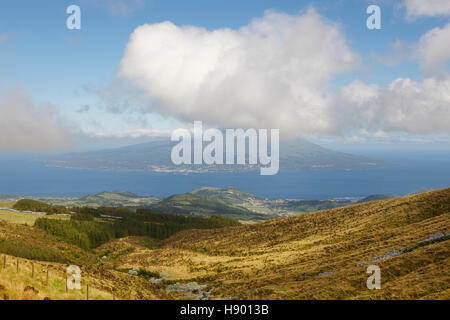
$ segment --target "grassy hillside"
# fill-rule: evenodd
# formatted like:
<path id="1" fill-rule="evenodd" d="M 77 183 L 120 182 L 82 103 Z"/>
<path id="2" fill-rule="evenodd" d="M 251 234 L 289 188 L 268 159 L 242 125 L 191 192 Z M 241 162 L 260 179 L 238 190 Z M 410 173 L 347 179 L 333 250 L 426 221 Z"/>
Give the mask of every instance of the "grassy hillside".
<path id="1" fill-rule="evenodd" d="M 138 250 L 121 258 L 122 265 L 138 265 L 154 272 L 166 272 L 172 275 L 171 281 L 195 281 L 215 285 L 214 296 L 247 299 L 269 298 L 273 299 L 450 299 L 450 280 L 450 247 L 446 236 L 439 242 L 426 242 L 397 256 L 376 262 L 381 269 L 383 289 L 371 291 L 366 288 L 366 266 L 357 264 L 383 255 L 392 250 L 396 250 L 413 245 L 435 234 L 448 232 L 450 228 L 450 188 L 416 195 L 380 201 L 371 202 L 295 217 L 279 219 L 253 225 L 215 230 L 183 231 L 168 239 L 163 248 L 156 250 Z"/>
<path id="2" fill-rule="evenodd" d="M 255 195 L 238 189 L 233 187 L 218 188 L 210 187 L 203 187 L 192 191 L 189 193 L 213 200 L 219 200 L 236 207 L 245 209 L 255 213 L 261 214 L 263 219 L 267 220 L 275 217 L 292 216 L 305 213 L 336 208 L 356 203 L 356 200 L 301 200 L 279 199 L 264 199 Z M 389 196 L 377 195 L 378 196 L 368 197 L 366 201 L 378 200 L 382 200 L 390 198 Z"/>
<path id="3" fill-rule="evenodd" d="M 16 210 L 25 211 L 39 212 L 43 212 L 49 214 L 67 214 L 71 211 L 64 206 L 60 206 L 50 205 L 46 203 L 40 201 L 29 199 L 21 199 L 14 204 L 12 208 Z"/>
<path id="4" fill-rule="evenodd" d="M 35 199 L 49 204 L 70 207 L 123 207 L 135 209 L 140 208 L 152 208 L 160 212 L 175 213 L 186 215 L 193 215 L 208 216 L 212 214 L 221 214 L 245 221 L 254 220 L 267 220 L 279 217 L 293 216 L 304 213 L 330 209 L 349 205 L 359 202 L 364 202 L 389 199 L 396 195 L 371 195 L 359 201 L 347 199 L 307 200 L 279 199 L 265 199 L 253 194 L 231 187 L 220 188 L 210 187 L 202 187 L 185 194 L 177 195 L 164 199 L 153 197 L 141 197 L 132 193 L 124 191 L 104 192 L 79 198 L 62 198 L 48 197 Z"/>
<path id="5" fill-rule="evenodd" d="M 268 217 L 251 211 L 245 208 L 227 203 L 219 199 L 209 198 L 190 193 L 175 195 L 167 198 L 158 203 L 155 204 L 150 207 L 153 211 L 168 213 L 197 216 L 210 216 L 214 214 L 219 214 L 229 218 L 247 220 L 260 220 L 267 219 Z"/>
<path id="6" fill-rule="evenodd" d="M 3 221 L 0 221 L 0 253 L 8 254 L 27 259 L 31 259 L 51 262 L 72 263 L 84 265 L 94 263 L 95 257 L 91 254 L 86 252 L 75 246 L 67 244 L 54 237 L 34 228 L 24 225 L 14 224 Z"/>
<path id="7" fill-rule="evenodd" d="M 142 197 L 132 193 L 124 191 L 115 191 L 113 192 L 103 192 L 93 195 L 88 195 L 81 198 L 76 199 L 70 198 L 47 198 L 42 200 L 48 203 L 55 205 L 60 205 L 70 207 L 79 207 L 84 206 L 93 207 L 112 206 L 133 208 L 147 206 L 159 201 L 159 198 L 153 197 Z"/>
<path id="8" fill-rule="evenodd" d="M 263 199 L 255 195 L 238 189 L 233 187 L 220 188 L 208 187 L 203 187 L 198 189 L 191 191 L 191 193 L 199 196 L 207 198 L 211 198 L 224 201 L 225 203 L 238 205 L 254 200 L 261 200 Z"/>
<path id="9" fill-rule="evenodd" d="M 0 201 L 0 208 L 12 208 L 15 202 L 7 201 Z"/>
<path id="10" fill-rule="evenodd" d="M 87 289 L 86 285 L 90 284 L 89 294 L 90 299 L 99 300 L 112 299 L 113 291 L 108 291 L 103 288 L 97 288 L 92 285 L 94 282 L 90 276 L 86 277 L 82 290 L 71 290 L 66 292 L 65 277 L 65 269 L 67 265 L 56 263 L 47 263 L 23 259 L 7 255 L 1 255 L 0 278 L 0 299 L 7 300 L 40 300 L 47 299 L 83 300 L 87 299 Z M 6 257 L 6 268 L 4 267 L 3 262 Z M 47 269 L 49 275 L 47 284 Z M 19 270 L 17 270 L 17 263 L 19 263 Z"/>
<path id="11" fill-rule="evenodd" d="M 0 210 L 0 220 L 1 220 L 12 223 L 21 224 L 25 224 L 31 226 L 33 226 L 36 220 L 42 217 L 42 215 L 35 214 L 22 212 L 13 212 L 6 210 Z M 67 220 L 70 218 L 66 216 L 52 215 L 46 215 L 45 217 L 46 219 Z"/>
<path id="12" fill-rule="evenodd" d="M 170 299 L 173 297 L 162 289 L 143 278 L 130 275 L 122 271 L 108 270 L 99 266 L 81 266 L 81 290 L 70 290 L 66 291 L 66 276 L 67 264 L 47 262 L 18 258 L 8 255 L 0 255 L 0 300 L 87 300 L 87 286 L 89 286 L 89 300 L 141 300 Z M 6 256 L 6 269 L 2 264 Z M 19 262 L 19 269 L 17 272 L 17 262 Z M 47 270 L 49 274 L 47 284 Z M 34 267 L 34 278 L 32 271 Z"/>
<path id="13" fill-rule="evenodd" d="M 376 195 L 371 195 L 364 198 L 358 201 L 359 203 L 372 201 L 376 201 L 389 199 L 394 198 L 399 196 L 395 194 L 388 195 L 378 194 L 374 194 Z"/>
<path id="14" fill-rule="evenodd" d="M 415 195 L 365 203 L 249 225 L 207 230 L 184 230 L 163 241 L 141 236 L 125 237 L 112 240 L 91 251 L 85 251 L 29 226 L 0 222 L 0 253 L 6 253 L 11 264 L 4 270 L 0 267 L 0 300 L 5 293 L 10 298 L 23 298 L 82 299 L 83 293 L 66 294 L 63 286 L 64 268 L 73 263 L 80 265 L 87 282 L 94 288 L 97 299 L 111 299 L 114 289 L 117 299 L 178 299 L 182 298 L 287 299 L 450 299 L 450 245 L 450 188 Z M 29 265 L 33 262 L 39 268 L 51 267 L 60 277 L 52 282 L 51 288 L 44 287 L 42 280 L 30 279 Z M 367 267 L 373 263 L 381 268 L 381 290 L 367 290 Z M 22 257 L 20 264 L 24 266 L 24 274 L 14 268 L 15 257 Z M 40 292 L 35 294 L 27 285 Z"/>

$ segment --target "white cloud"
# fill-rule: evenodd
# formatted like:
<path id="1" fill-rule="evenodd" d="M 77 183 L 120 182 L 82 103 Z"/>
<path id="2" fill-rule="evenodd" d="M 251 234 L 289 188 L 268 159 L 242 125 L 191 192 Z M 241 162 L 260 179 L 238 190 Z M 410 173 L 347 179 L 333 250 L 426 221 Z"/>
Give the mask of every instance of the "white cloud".
<path id="1" fill-rule="evenodd" d="M 250 24 L 237 30 L 223 29 L 211 31 L 191 26 L 177 26 L 169 22 L 140 26 L 132 33 L 122 61 L 119 75 L 132 80 L 156 102 L 155 106 L 162 115 L 170 115 L 186 121 L 201 120 L 207 123 L 224 127 L 282 128 L 285 134 L 302 133 L 334 132 L 337 128 L 331 115 L 332 99 L 329 88 L 331 78 L 337 74 L 354 70 L 360 63 L 360 57 L 349 48 L 339 26 L 324 19 L 311 8 L 305 15 L 294 16 L 268 11 L 263 18 L 253 20 Z"/>
<path id="2" fill-rule="evenodd" d="M 342 126 L 349 128 L 359 128 L 371 133 L 380 135 L 384 132 L 402 132 L 418 134 L 450 133 L 450 76 L 446 74 L 439 76 L 427 78 L 421 82 L 417 82 L 410 79 L 400 78 L 395 80 L 386 86 L 370 85 L 357 81 L 342 89 L 341 104 L 339 111 Z"/>
<path id="3" fill-rule="evenodd" d="M 414 18 L 422 16 L 450 16 L 450 0 L 404 0 L 403 5 L 406 9 L 406 14 L 408 18 Z"/>
<path id="4" fill-rule="evenodd" d="M 434 73 L 445 70 L 446 64 L 450 59 L 450 23 L 442 28 L 437 27 L 429 31 L 420 38 L 416 54 L 421 66 L 422 70 L 428 73 Z"/>
<path id="5" fill-rule="evenodd" d="M 418 44 L 410 45 L 398 41 L 394 47 L 399 57 L 407 53 L 418 59 L 423 69 L 431 73 L 422 81 L 414 81 L 408 78 L 399 78 L 384 86 L 368 84 L 358 80 L 342 88 L 335 88 L 330 81 L 336 74 L 349 72 L 360 66 L 360 57 L 349 48 L 339 26 L 324 19 L 312 9 L 303 15 L 293 16 L 269 11 L 263 17 L 238 30 L 223 29 L 211 31 L 191 26 L 180 27 L 168 22 L 138 27 L 131 36 L 121 63 L 120 76 L 135 83 L 155 103 L 149 104 L 160 113 L 185 121 L 201 120 L 209 125 L 230 128 L 280 128 L 283 136 L 301 135 L 305 136 L 332 135 L 369 137 L 384 139 L 393 134 L 423 134 L 450 133 L 450 76 L 442 67 L 448 59 L 447 26 L 441 29 L 434 29 L 422 37 Z M 395 64 L 398 57 L 394 56 L 389 63 Z M 146 108 L 140 112 L 150 112 Z"/>
<path id="6" fill-rule="evenodd" d="M 1 130 L 0 141 L 0 151 L 44 151 L 61 149 L 69 145 L 65 131 L 55 122 L 52 108 L 36 108 L 28 97 L 23 93 L 16 91 L 8 91 L 0 102 L 0 126 Z"/>

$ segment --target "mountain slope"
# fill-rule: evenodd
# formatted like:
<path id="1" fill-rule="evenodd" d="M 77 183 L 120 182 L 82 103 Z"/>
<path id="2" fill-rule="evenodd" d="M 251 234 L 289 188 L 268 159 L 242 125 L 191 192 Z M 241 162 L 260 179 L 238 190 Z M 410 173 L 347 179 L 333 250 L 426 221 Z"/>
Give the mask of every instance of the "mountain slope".
<path id="1" fill-rule="evenodd" d="M 130 192 L 122 191 L 115 191 L 113 192 L 103 192 L 93 195 L 87 195 L 83 197 L 78 199 L 74 198 L 59 198 L 53 197 L 42 198 L 41 200 L 45 202 L 50 204 L 68 206 L 68 207 L 81 206 L 95 207 L 106 206 L 129 207 L 131 208 L 147 206 L 153 204 L 161 199 L 152 196 L 148 197 L 142 197 L 137 195 Z"/>
<path id="2" fill-rule="evenodd" d="M 214 297 L 233 297 L 243 299 L 356 299 L 425 299 L 429 298 L 449 299 L 450 251 L 448 232 L 450 228 L 450 188 L 421 194 L 360 204 L 288 218 L 277 219 L 253 225 L 215 230 L 183 231 L 168 239 L 162 249 L 132 254 L 124 258 L 123 263 L 146 265 L 151 271 L 166 272 L 174 275 L 170 280 L 202 282 L 215 285 Z M 382 289 L 373 291 L 366 288 L 367 266 L 371 263 L 361 264 L 374 258 L 392 256 L 372 263 L 381 267 Z M 401 250 L 401 254 L 394 256 L 392 250 Z M 429 240 L 434 238 L 440 234 L 439 239 Z"/>
<path id="3" fill-rule="evenodd" d="M 216 199 L 203 197 L 193 193 L 185 193 L 187 194 L 174 195 L 164 199 L 148 207 L 157 212 L 158 212 L 198 216 L 210 216 L 214 214 L 220 214 L 228 218 L 251 220 L 258 220 L 267 219 L 268 216 L 255 213 L 245 208 L 229 204 L 219 199 Z"/>
<path id="4" fill-rule="evenodd" d="M 229 204 L 233 204 L 237 205 L 251 201 L 257 200 L 261 200 L 263 199 L 255 195 L 238 189 L 234 187 L 217 188 L 211 187 L 201 187 L 203 188 L 196 189 L 190 192 L 190 193 L 207 198 L 211 198 L 221 200 Z"/>
<path id="5" fill-rule="evenodd" d="M 268 221 L 252 225 L 210 230 L 185 230 L 160 243 L 145 237 L 127 237 L 113 240 L 93 251 L 85 251 L 62 242 L 32 227 L 0 222 L 0 253 L 7 254 L 7 268 L 0 273 L 0 298 L 25 299 L 83 299 L 85 292 L 66 294 L 64 289 L 65 269 L 68 265 L 59 263 L 76 263 L 83 269 L 83 284 L 88 283 L 95 299 L 112 299 L 113 291 L 119 299 L 173 299 L 199 297 L 198 293 L 168 290 L 181 288 L 188 283 L 196 288 L 203 286 L 208 288 L 207 298 L 263 299 L 450 299 L 450 245 L 450 188 L 413 195 L 363 203 L 341 208 Z M 374 264 L 381 268 L 381 290 L 367 290 L 367 266 Z M 44 284 L 42 269 L 51 271 L 49 286 Z M 37 270 L 35 280 L 31 276 L 31 262 Z M 16 261 L 20 261 L 20 272 L 16 270 Z M 135 276 L 130 273 L 130 269 L 139 271 Z M 193 280 L 200 285 L 192 285 Z"/>
<path id="6" fill-rule="evenodd" d="M 397 197 L 399 195 L 393 194 L 387 195 L 379 194 L 375 194 L 366 197 L 358 201 L 359 203 L 372 201 L 376 201 L 389 199 Z"/>
<path id="7" fill-rule="evenodd" d="M 235 171 L 250 171 L 259 170 L 258 165 L 183 165 L 177 166 L 173 164 L 170 157 L 172 148 L 176 143 L 167 138 L 159 137 L 152 138 L 150 142 L 113 149 L 87 152 L 62 154 L 46 161 L 49 164 L 55 166 L 111 170 L 141 170 L 174 172 L 178 171 L 183 172 L 187 171 L 206 172 Z M 384 162 L 363 157 L 330 150 L 304 140 L 299 139 L 294 141 L 280 141 L 280 170 L 285 171 L 314 170 L 349 170 L 378 167 L 386 165 Z"/>

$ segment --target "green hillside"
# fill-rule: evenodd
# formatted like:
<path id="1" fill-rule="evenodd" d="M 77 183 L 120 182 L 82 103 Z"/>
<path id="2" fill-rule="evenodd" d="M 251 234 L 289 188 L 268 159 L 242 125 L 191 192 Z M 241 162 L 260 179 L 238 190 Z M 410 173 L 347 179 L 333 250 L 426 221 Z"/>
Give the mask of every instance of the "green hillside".
<path id="1" fill-rule="evenodd" d="M 147 209 L 139 209 L 135 213 L 123 208 L 80 208 L 74 221 L 47 220 L 43 231 L 29 226 L 0 222 L 0 254 L 7 254 L 7 268 L 0 271 L 0 297 L 19 299 L 83 299 L 83 293 L 65 293 L 63 269 L 73 262 L 82 267 L 84 276 L 96 294 L 94 299 L 112 299 L 113 295 L 121 299 L 399 299 L 450 299 L 449 277 L 450 247 L 450 188 L 413 195 L 364 203 L 292 217 L 276 219 L 251 225 L 235 226 L 225 223 L 214 229 L 202 229 L 198 223 L 209 222 L 205 219 L 156 213 Z M 153 239 L 146 236 L 125 236 L 108 240 L 95 249 L 84 250 L 68 243 L 72 241 L 60 230 L 84 232 L 90 239 L 101 239 L 84 226 L 77 229 L 77 224 L 104 223 L 103 227 L 107 229 L 130 214 L 131 220 L 121 222 L 125 230 L 145 230 L 138 226 L 153 223 L 167 227 L 171 224 L 185 224 L 185 231 L 175 231 L 170 238 Z M 381 290 L 369 290 L 366 286 L 367 266 L 374 264 L 381 268 Z M 54 276 L 48 286 L 42 284 L 42 277 L 31 278 L 31 264 L 39 270 L 49 268 Z M 20 260 L 21 269 L 17 272 L 15 263 Z"/>
<path id="2" fill-rule="evenodd" d="M 217 200 L 221 200 L 227 204 L 240 205 L 250 201 L 258 200 L 262 200 L 262 198 L 255 195 L 238 189 L 234 187 L 217 188 L 211 187 L 204 187 L 191 191 L 190 193 L 206 198 L 212 198 Z"/>
<path id="3" fill-rule="evenodd" d="M 268 216 L 256 213 L 242 207 L 232 205 L 218 199 L 207 198 L 191 193 L 187 193 L 185 194 L 175 195 L 164 199 L 150 207 L 153 211 L 168 213 L 196 216 L 210 216 L 216 214 L 220 214 L 229 218 L 247 220 L 261 220 L 268 219 Z"/>
<path id="4" fill-rule="evenodd" d="M 374 194 L 376 195 L 371 195 L 362 199 L 358 201 L 359 203 L 372 201 L 376 201 L 390 199 L 397 197 L 399 196 L 395 194 L 388 195 L 378 194 Z"/>
<path id="5" fill-rule="evenodd" d="M 160 200 L 155 197 L 145 197 L 139 196 L 130 192 L 122 191 L 114 191 L 112 192 L 103 192 L 93 195 L 88 195 L 78 199 L 52 198 L 48 198 L 44 200 L 51 204 L 57 205 L 61 205 L 69 207 L 77 207 L 86 206 L 93 207 L 112 206 L 134 208 L 148 206 Z"/>
<path id="6" fill-rule="evenodd" d="M 22 211 L 43 212 L 49 214 L 66 214 L 70 213 L 70 209 L 69 211 L 65 206 L 62 206 L 50 205 L 43 202 L 30 199 L 23 199 L 18 201 L 13 205 L 13 209 Z"/>

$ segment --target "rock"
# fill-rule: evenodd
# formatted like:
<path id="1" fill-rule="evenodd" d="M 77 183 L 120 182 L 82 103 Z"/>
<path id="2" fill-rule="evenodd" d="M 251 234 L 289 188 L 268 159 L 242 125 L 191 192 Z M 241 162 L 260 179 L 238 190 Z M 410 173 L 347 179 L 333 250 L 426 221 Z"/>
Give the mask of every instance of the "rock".
<path id="1" fill-rule="evenodd" d="M 135 275 L 136 277 L 139 273 L 139 268 L 135 267 L 133 267 L 133 268 L 128 271 L 128 273 L 131 275 Z"/>
<path id="2" fill-rule="evenodd" d="M 158 284 L 162 282 L 164 280 L 160 278 L 159 279 L 153 278 L 152 277 L 149 281 L 154 284 Z"/>
<path id="3" fill-rule="evenodd" d="M 407 247 L 402 248 L 398 250 L 392 250 L 381 256 L 373 258 L 369 260 L 359 263 L 355 264 L 358 266 L 361 266 L 366 264 L 375 262 L 387 259 L 401 254 L 407 250 L 411 250 L 417 247 L 418 245 L 450 235 L 450 231 L 445 233 L 439 233 L 432 235 L 426 239 L 424 240 L 419 241 L 414 244 Z"/>
<path id="4" fill-rule="evenodd" d="M 406 250 L 406 248 L 402 248 L 398 250 L 393 250 L 388 252 L 382 256 L 376 257 L 371 259 L 357 264 L 357 266 L 361 266 L 366 264 L 384 260 L 401 254 L 402 253 Z"/>
<path id="5" fill-rule="evenodd" d="M 205 289 L 208 288 L 208 285 L 200 285 L 196 282 L 184 283 L 178 283 L 177 281 L 177 283 L 169 285 L 166 288 L 166 292 L 184 292 L 186 296 L 193 296 L 198 300 L 206 300 L 210 299 L 212 290 L 214 290 L 214 288 L 212 285 L 206 292 Z"/>

